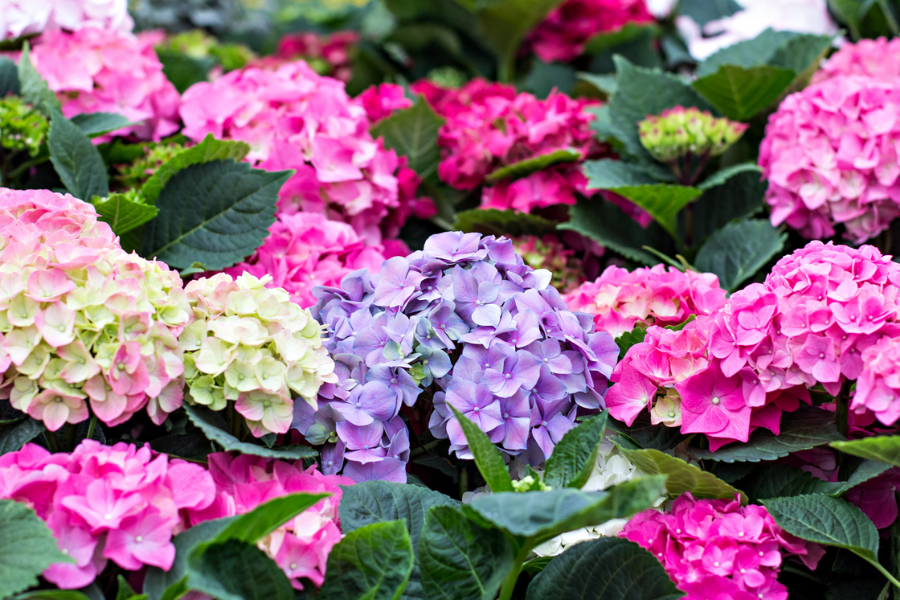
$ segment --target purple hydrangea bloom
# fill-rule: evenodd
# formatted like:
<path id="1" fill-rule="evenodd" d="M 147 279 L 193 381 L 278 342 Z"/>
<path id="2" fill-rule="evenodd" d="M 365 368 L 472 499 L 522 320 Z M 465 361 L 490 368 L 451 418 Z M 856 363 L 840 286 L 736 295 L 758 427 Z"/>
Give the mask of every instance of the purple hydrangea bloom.
<path id="1" fill-rule="evenodd" d="M 302 402 L 296 403 L 294 425 L 312 444 L 322 444 L 323 471 L 343 474 L 357 481 L 376 479 L 405 482 L 411 434 L 399 412 L 409 406 L 428 419 L 428 428 L 434 437 L 449 440 L 451 452 L 464 459 L 472 456 L 451 405 L 480 427 L 505 454 L 535 466 L 545 461 L 577 417 L 601 411 L 609 377 L 618 357 L 618 347 L 608 334 L 594 332 L 591 316 L 568 311 L 559 293 L 550 286 L 551 273 L 526 266 L 508 239 L 453 232 L 431 236 L 421 251 L 386 261 L 379 276 L 360 270 L 345 276 L 340 288 L 316 288 L 317 303 L 311 313 L 328 331 L 327 347 L 335 360 L 339 382 L 321 387 L 315 412 Z"/>

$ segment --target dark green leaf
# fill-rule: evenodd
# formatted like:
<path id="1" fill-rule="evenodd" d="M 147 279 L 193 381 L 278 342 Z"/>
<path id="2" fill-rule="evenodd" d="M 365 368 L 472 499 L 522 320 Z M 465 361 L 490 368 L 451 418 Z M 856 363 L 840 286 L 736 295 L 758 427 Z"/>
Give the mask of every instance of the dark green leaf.
<path id="1" fill-rule="evenodd" d="M 463 415 L 454 407 L 448 403 L 459 423 L 465 436 L 467 445 L 472 453 L 479 471 L 493 492 L 513 492 L 512 481 L 502 454 L 482 430 Z"/>
<path id="2" fill-rule="evenodd" d="M 696 80 L 692 84 L 716 109 L 731 119 L 744 122 L 771 104 L 794 80 L 796 73 L 790 69 L 766 65 L 745 68 L 737 65 L 722 65 L 716 72 Z"/>
<path id="3" fill-rule="evenodd" d="M 84 113 L 73 116 L 71 120 L 86 135 L 90 138 L 97 137 L 123 128 L 135 124 L 122 115 L 111 113 L 96 112 L 94 113 Z"/>
<path id="4" fill-rule="evenodd" d="M 186 268 L 199 261 L 209 270 L 219 270 L 235 264 L 253 253 L 262 243 L 275 219 L 275 208 L 281 186 L 292 175 L 292 171 L 270 172 L 252 168 L 246 163 L 236 163 L 231 159 L 209 163 L 192 165 L 177 173 L 169 180 L 156 202 L 159 214 L 144 226 L 141 254 L 148 257 L 155 257 L 176 269 Z"/>
<path id="5" fill-rule="evenodd" d="M 205 460 L 208 455 L 214 451 L 210 442 L 202 433 L 196 432 L 185 434 L 172 434 L 149 441 L 151 447 L 154 451 L 167 454 L 172 457 L 199 460 Z"/>
<path id="6" fill-rule="evenodd" d="M 476 208 L 457 213 L 453 227 L 454 231 L 477 232 L 486 235 L 505 235 L 510 236 L 533 235 L 541 236 L 554 233 L 557 224 L 538 215 L 509 210 L 486 209 Z"/>
<path id="7" fill-rule="evenodd" d="M 547 460 L 544 476 L 544 483 L 555 489 L 566 487 L 581 489 L 587 481 L 594 468 L 609 413 L 605 412 L 589 418 L 567 432 L 555 447 L 552 456 Z"/>
<path id="8" fill-rule="evenodd" d="M 618 336 L 615 340 L 620 350 L 619 358 L 620 362 L 631 347 L 644 341 L 646 334 L 646 328 L 637 326 L 631 331 L 625 332 Z"/>
<path id="9" fill-rule="evenodd" d="M 809 70 L 818 70 L 820 61 L 832 46 L 835 35 L 822 35 L 802 34 L 791 38 L 787 42 L 776 49 L 769 61 L 772 65 L 790 69 L 799 74 Z"/>
<path id="10" fill-rule="evenodd" d="M 671 428 L 661 424 L 652 424 L 649 415 L 646 411 L 642 411 L 633 422 L 631 426 L 611 418 L 607 421 L 607 428 L 626 436 L 639 448 L 654 449 L 665 451 L 673 449 L 688 436 L 681 434 L 679 428 Z"/>
<path id="11" fill-rule="evenodd" d="M 720 169 L 705 179 L 697 187 L 704 191 L 723 185 L 733 178 L 744 173 L 752 173 L 757 179 L 761 179 L 761 170 L 755 163 L 749 162 L 745 162 Z"/>
<path id="12" fill-rule="evenodd" d="M 666 475 L 666 491 L 672 497 L 677 497 L 687 491 L 697 498 L 724 499 L 732 499 L 739 491 L 730 485 L 722 481 L 709 472 L 703 470 L 678 458 L 654 449 L 628 450 L 621 449 L 626 457 L 645 473 L 652 474 Z M 741 492 L 742 501 L 746 504 L 746 496 Z"/>
<path id="13" fill-rule="evenodd" d="M 647 476 L 622 483 L 605 491 L 588 493 L 570 488 L 541 492 L 522 493 L 508 492 L 489 494 L 476 497 L 464 510 L 475 514 L 485 521 L 494 525 L 514 536 L 528 537 L 537 544 L 574 529 L 601 524 L 613 518 L 627 518 L 653 505 L 664 491 L 665 476 Z"/>
<path id="14" fill-rule="evenodd" d="M 80 128 L 57 112 L 53 112 L 48 137 L 48 145 L 50 153 L 50 159 L 56 171 L 69 193 L 82 200 L 88 201 L 94 196 L 106 197 L 109 193 L 107 168 L 98 150 Z"/>
<path id="15" fill-rule="evenodd" d="M 19 92 L 24 102 L 30 104 L 47 118 L 51 117 L 53 112 L 61 112 L 61 105 L 55 93 L 50 90 L 46 82 L 36 70 L 30 60 L 30 43 L 25 42 L 18 64 L 17 71 L 19 86 Z"/>
<path id="16" fill-rule="evenodd" d="M 891 465 L 877 460 L 870 460 L 847 456 L 840 461 L 840 468 L 839 473 L 840 479 L 847 479 L 840 482 L 842 486 L 841 492 L 852 489 L 853 487 L 870 480 L 880 475 L 892 467 Z"/>
<path id="17" fill-rule="evenodd" d="M 554 165 L 559 164 L 577 162 L 583 158 L 583 152 L 570 148 L 563 148 L 547 154 L 537 155 L 497 169 L 487 175 L 485 179 L 490 183 L 496 182 L 508 178 L 521 178 Z"/>
<path id="18" fill-rule="evenodd" d="M 727 483 L 732 484 L 748 475 L 760 466 L 756 463 L 744 462 L 728 463 L 724 462 L 714 463 L 714 473 L 719 479 Z"/>
<path id="19" fill-rule="evenodd" d="M 140 594 L 139 596 L 122 575 L 118 575 L 118 588 L 116 596 L 116 600 L 146 600 L 147 596 L 146 594 Z"/>
<path id="20" fill-rule="evenodd" d="M 546 99 L 553 89 L 572 96 L 572 89 L 577 80 L 575 68 L 571 64 L 545 63 L 537 59 L 532 63 L 532 67 L 520 87 L 521 91 L 527 91 L 542 99 Z"/>
<path id="21" fill-rule="evenodd" d="M 598 33 L 592 36 L 585 45 L 584 54 L 597 54 L 609 49 L 631 41 L 649 32 L 653 38 L 658 36 L 660 32 L 659 26 L 653 24 L 629 22 L 623 26 L 615 30 Z"/>
<path id="22" fill-rule="evenodd" d="M 372 136 L 383 138 L 385 146 L 408 158 L 408 166 L 424 179 L 435 179 L 440 158 L 440 150 L 437 145 L 437 134 L 445 120 L 437 115 L 424 97 L 419 97 L 411 108 L 399 111 L 377 123 L 372 129 Z"/>
<path id="23" fill-rule="evenodd" d="M 458 509 L 447 506 L 429 508 L 419 544 L 419 558 L 422 588 L 427 598 L 442 598 L 448 600 L 493 600 L 513 565 L 513 551 L 507 539 L 500 530 L 482 527 L 471 521 Z"/>
<path id="24" fill-rule="evenodd" d="M 193 424 L 200 429 L 209 440 L 218 444 L 226 451 L 232 451 L 236 450 L 242 453 L 267 458 L 276 458 L 284 460 L 292 460 L 315 457 L 318 453 L 312 448 L 307 446 L 293 445 L 278 446 L 271 449 L 251 443 L 242 442 L 232 435 L 227 430 L 224 419 L 218 414 L 202 406 L 192 406 L 185 403 L 184 408 Z"/>
<path id="25" fill-rule="evenodd" d="M 755 462 L 773 460 L 787 456 L 791 453 L 824 445 L 843 439 L 834 423 L 834 414 L 815 408 L 804 408 L 792 413 L 784 413 L 781 422 L 781 434 L 777 435 L 765 429 L 759 429 L 751 434 L 747 443 L 730 444 L 714 452 L 693 448 L 688 449 L 697 460 L 708 459 L 727 462 Z"/>
<path id="26" fill-rule="evenodd" d="M 12 600 L 91 600 L 90 597 L 79 591 L 73 590 L 45 589 L 47 590 L 37 590 L 16 595 Z M 141 596 L 137 596 L 134 598 L 141 598 Z"/>
<path id="27" fill-rule="evenodd" d="M 709 239 L 701 248 L 694 261 L 694 265 L 700 272 L 711 272 L 717 275 L 723 288 L 733 292 L 745 281 L 752 276 L 784 247 L 787 236 L 775 229 L 767 219 L 757 219 L 731 223 L 715 233 Z"/>
<path id="28" fill-rule="evenodd" d="M 674 600 L 685 595 L 675 587 L 658 559 L 637 544 L 628 540 L 616 538 L 605 538 L 574 545 L 552 560 L 529 585 L 525 600 L 546 600 L 552 598 L 571 600 Z"/>
<path id="29" fill-rule="evenodd" d="M 747 171 L 732 176 L 723 184 L 707 188 L 693 206 L 693 239 L 696 243 L 703 240 L 733 220 L 746 220 L 763 209 L 763 199 L 767 186 L 760 178 L 758 173 Z M 704 188 L 711 179 L 716 178 L 718 172 L 698 187 Z"/>
<path id="30" fill-rule="evenodd" d="M 213 58 L 206 57 L 202 58 L 194 58 L 173 50 L 157 48 L 156 53 L 163 66 L 163 72 L 169 81 L 175 86 L 179 93 L 183 94 L 187 89 L 196 83 L 208 80 L 208 72 L 217 64 Z"/>
<path id="31" fill-rule="evenodd" d="M 221 542 L 201 544 L 190 553 L 187 562 L 187 588 L 201 592 L 218 600 L 294 600 L 294 591 L 287 577 L 278 565 L 252 544 L 233 539 Z"/>
<path id="32" fill-rule="evenodd" d="M 527 561 L 523 564 L 523 571 L 532 576 L 532 577 L 541 572 L 554 557 L 550 556 L 539 556 Z"/>
<path id="33" fill-rule="evenodd" d="M 616 75 L 604 74 L 598 74 L 583 72 L 578 72 L 578 78 L 589 83 L 601 91 L 608 95 L 614 94 L 618 87 Z M 608 114 L 608 105 L 601 105 L 601 106 L 586 108 L 586 112 L 595 114 L 601 109 Z"/>
<path id="34" fill-rule="evenodd" d="M 616 131 L 612 125 L 608 103 L 599 106 L 587 107 L 584 111 L 595 116 L 589 127 L 595 132 L 597 138 L 602 142 L 614 141 Z M 616 91 L 617 83 L 608 93 L 612 94 Z M 613 83 L 615 83 L 615 76 L 609 76 Z M 595 85 L 599 84 L 598 79 L 591 82 Z"/>
<path id="35" fill-rule="evenodd" d="M 831 447 L 844 453 L 868 459 L 885 462 L 893 466 L 900 466 L 900 436 L 879 436 L 850 441 L 840 441 L 832 443 Z"/>
<path id="36" fill-rule="evenodd" d="M 44 423 L 29 418 L 14 425 L 3 428 L 0 432 L 0 456 L 9 452 L 13 452 L 19 450 L 26 443 L 30 441 L 45 431 Z"/>
<path id="37" fill-rule="evenodd" d="M 321 589 L 320 600 L 396 600 L 400 598 L 413 569 L 414 557 L 411 541 L 403 519 L 381 523 L 374 523 L 348 533 L 331 551 L 328 557 L 325 580 Z"/>
<path id="38" fill-rule="evenodd" d="M 93 203 L 102 221 L 108 223 L 116 235 L 121 235 L 153 219 L 160 210 L 155 206 L 135 201 L 124 194 L 113 193 L 107 198 L 99 199 Z"/>
<path id="39" fill-rule="evenodd" d="M 19 95 L 20 89 L 17 67 L 13 61 L 6 57 L 0 57 L 0 98 L 4 97 L 9 94 Z"/>
<path id="40" fill-rule="evenodd" d="M 797 496 L 812 494 L 833 494 L 840 493 L 843 487 L 842 483 L 833 483 L 824 481 L 803 470 L 779 464 L 769 464 L 757 468 L 750 477 L 745 479 L 742 487 L 747 493 L 751 503 L 758 504 L 761 500 L 773 498 Z"/>
<path id="41" fill-rule="evenodd" d="M 253 544 L 264 538 L 285 523 L 330 495 L 326 493 L 317 494 L 295 493 L 271 499 L 250 511 L 237 517 L 226 525 L 215 537 L 212 541 L 219 542 L 231 539 L 235 539 Z"/>
<path id="42" fill-rule="evenodd" d="M 10 500 L 0 500 L 0 578 L 0 598 L 5 598 L 22 591 L 38 583 L 37 578 L 51 563 L 75 562 L 59 550 L 52 533 L 45 523 L 36 515 L 34 510 L 23 504 Z"/>
<path id="43" fill-rule="evenodd" d="M 714 73 L 723 65 L 733 65 L 745 68 L 769 64 L 779 49 L 783 47 L 791 40 L 804 34 L 786 31 L 775 31 L 767 29 L 755 38 L 728 46 L 714 53 L 699 64 L 697 68 L 697 77 L 701 78 Z"/>
<path id="44" fill-rule="evenodd" d="M 698 25 L 703 26 L 710 21 L 717 20 L 730 16 L 743 9 L 735 0 L 680 0 L 678 7 L 679 14 L 688 16 L 695 21 Z"/>

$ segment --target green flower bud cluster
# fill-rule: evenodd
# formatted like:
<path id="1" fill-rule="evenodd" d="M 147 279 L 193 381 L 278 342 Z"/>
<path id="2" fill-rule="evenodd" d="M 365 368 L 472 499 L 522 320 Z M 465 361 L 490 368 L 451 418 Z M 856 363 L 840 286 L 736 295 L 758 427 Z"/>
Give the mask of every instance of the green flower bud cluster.
<path id="1" fill-rule="evenodd" d="M 146 148 L 145 155 L 138 158 L 126 165 L 119 167 L 119 174 L 116 178 L 127 189 L 138 189 L 164 164 L 170 160 L 176 155 L 184 150 L 184 145 L 171 143 L 169 144 L 157 144 Z"/>
<path id="2" fill-rule="evenodd" d="M 247 46 L 242 44 L 222 43 L 202 30 L 197 29 L 168 37 L 159 47 L 178 52 L 195 59 L 213 58 L 220 64 L 225 72 L 242 68 L 257 57 Z"/>
<path id="3" fill-rule="evenodd" d="M 32 156 L 36 156 L 49 131 L 49 123 L 43 116 L 29 105 L 23 102 L 21 98 L 13 96 L 8 96 L 0 100 L 0 144 L 3 148 L 14 151 L 27 151 Z"/>
<path id="4" fill-rule="evenodd" d="M 695 107 L 687 108 L 677 106 L 656 116 L 649 116 L 639 123 L 639 134 L 641 143 L 657 160 L 668 163 L 690 155 L 706 158 L 719 155 L 738 140 L 746 129 L 747 125 L 722 118 L 716 118 L 706 111 L 701 111 Z"/>
<path id="5" fill-rule="evenodd" d="M 569 292 L 585 281 L 582 263 L 575 255 L 574 251 L 565 247 L 560 240 L 552 235 L 547 235 L 542 237 L 528 235 L 513 238 L 513 245 L 515 250 L 523 259 L 525 263 L 535 269 L 547 269 L 553 274 L 552 285 L 562 293 Z"/>

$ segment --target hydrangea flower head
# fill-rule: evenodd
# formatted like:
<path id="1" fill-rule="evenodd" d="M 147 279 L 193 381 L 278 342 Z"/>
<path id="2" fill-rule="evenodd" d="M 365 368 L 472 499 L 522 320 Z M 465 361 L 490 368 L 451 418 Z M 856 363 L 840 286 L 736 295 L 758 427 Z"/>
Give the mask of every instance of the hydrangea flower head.
<path id="1" fill-rule="evenodd" d="M 809 240 L 835 236 L 835 225 L 844 224 L 844 237 L 856 243 L 861 243 L 883 231 L 900 212 L 898 197 L 900 171 L 893 142 L 900 125 L 895 116 L 900 100 L 900 82 L 883 82 L 871 77 L 837 75 L 787 97 L 770 117 L 760 150 L 759 163 L 769 184 L 765 199 L 772 208 L 771 219 L 774 226 L 785 222 Z"/>
<path id="2" fill-rule="evenodd" d="M 60 30 L 75 31 L 87 28 L 94 28 L 122 34 L 129 34 L 135 26 L 129 14 L 127 0 L 45 0 L 41 1 L 21 0 L 5 0 L 3 6 L 3 17 L 0 21 L 0 40 L 8 39 Z"/>
<path id="3" fill-rule="evenodd" d="M 566 247 L 557 236 L 547 234 L 542 237 L 530 235 L 513 238 L 514 251 L 521 256 L 526 264 L 535 269 L 545 269 L 550 271 L 553 275 L 551 283 L 557 289 L 564 293 L 571 291 L 584 281 L 584 274 L 580 260 L 574 256 L 574 251 Z"/>
<path id="4" fill-rule="evenodd" d="M 323 470 L 327 473 L 341 472 L 354 480 L 383 479 L 405 482 L 410 436 L 399 411 L 417 410 L 427 418 L 428 400 L 434 405 L 428 426 L 435 437 L 451 440 L 450 450 L 462 458 L 472 458 L 463 433 L 448 404 L 479 425 L 504 452 L 536 466 L 544 461 L 578 416 L 600 410 L 608 377 L 618 357 L 618 347 L 606 333 L 594 333 L 589 315 L 570 313 L 551 283 L 552 273 L 525 266 L 509 239 L 453 232 L 430 236 L 422 251 L 386 260 L 378 276 L 361 270 L 345 276 L 339 288 L 322 288 L 312 314 L 328 329 L 327 347 L 336 360 L 337 383 L 321 388 L 317 411 L 298 402 L 293 425 L 313 443 L 323 443 Z"/>
<path id="5" fill-rule="evenodd" d="M 322 34 L 307 31 L 285 34 L 279 41 L 274 56 L 261 58 L 254 66 L 276 66 L 302 59 L 319 74 L 333 77 L 344 82 L 349 82 L 352 76 L 351 50 L 359 40 L 359 34 L 354 31 L 340 31 L 330 34 Z"/>
<path id="6" fill-rule="evenodd" d="M 289 301 L 289 294 L 282 288 L 266 288 L 269 276 L 259 279 L 246 272 L 237 278 L 221 273 L 208 278 L 203 278 L 190 282 L 185 289 L 195 319 L 182 333 L 179 341 L 185 352 L 185 376 L 190 395 L 188 402 L 204 405 L 215 411 L 223 410 L 228 402 L 234 402 L 235 410 L 244 417 L 251 432 L 257 437 L 272 433 L 286 433 L 290 427 L 293 411 L 292 392 L 314 405 L 316 394 L 324 382 L 335 383 L 334 364 L 323 345 L 321 327 L 306 310 Z"/>

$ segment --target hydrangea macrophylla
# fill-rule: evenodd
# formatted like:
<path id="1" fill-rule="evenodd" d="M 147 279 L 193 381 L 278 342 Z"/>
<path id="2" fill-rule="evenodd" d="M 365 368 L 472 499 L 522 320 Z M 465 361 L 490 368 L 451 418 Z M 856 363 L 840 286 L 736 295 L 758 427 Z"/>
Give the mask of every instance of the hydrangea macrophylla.
<path id="1" fill-rule="evenodd" d="M 720 288 L 718 279 L 714 274 L 680 270 L 660 264 L 650 268 L 646 267 L 636 269 L 632 272 L 614 265 L 608 266 L 598 279 L 584 284 L 563 297 L 569 309 L 593 313 L 597 330 L 605 331 L 615 338 L 639 325 L 676 325 L 683 322 L 692 315 L 710 315 L 726 303 L 726 291 Z"/>
<path id="2" fill-rule="evenodd" d="M 811 83 L 819 83 L 828 79 L 844 75 L 870 77 L 883 82 L 891 83 L 900 80 L 900 41 L 896 38 L 889 40 L 882 37 L 877 39 L 862 39 L 855 43 L 845 43 L 829 58 L 822 63 L 820 70 L 813 74 Z"/>
<path id="3" fill-rule="evenodd" d="M 375 123 L 388 116 L 394 111 L 411 107 L 413 103 L 411 99 L 407 97 L 404 88 L 400 85 L 388 83 L 384 83 L 377 85 L 373 85 L 360 94 L 357 99 L 365 109 L 370 122 Z"/>
<path id="4" fill-rule="evenodd" d="M 294 493 L 327 493 L 331 495 L 292 519 L 259 541 L 256 545 L 279 565 L 296 589 L 303 590 L 302 579 L 307 579 L 319 588 L 324 580 L 327 558 L 332 548 L 342 538 L 338 510 L 342 494 L 340 486 L 353 485 L 353 481 L 345 477 L 323 474 L 314 466 L 304 469 L 302 461 L 290 462 L 268 459 L 247 455 L 234 456 L 229 453 L 209 454 L 209 471 L 215 484 L 215 500 L 188 513 L 191 526 L 209 520 L 243 514 L 272 499 Z"/>
<path id="5" fill-rule="evenodd" d="M 362 105 L 348 96 L 341 81 L 319 75 L 302 61 L 285 64 L 274 71 L 254 68 L 233 71 L 211 82 L 197 83 L 185 92 L 180 112 L 185 124 L 184 135 L 198 142 L 210 133 L 220 139 L 232 139 L 247 142 L 252 148 L 246 159 L 261 168 L 272 170 L 294 169 L 296 173 L 281 187 L 279 209 L 289 214 L 299 211 L 323 213 L 330 219 L 348 222 L 371 245 L 396 237 L 409 211 L 421 208 L 413 205 L 418 181 L 393 151 L 384 149 L 380 140 L 373 139 L 369 132 L 370 123 Z M 410 195 L 409 184 L 414 184 Z"/>
<path id="6" fill-rule="evenodd" d="M 229 401 L 233 401 L 235 410 L 244 417 L 251 433 L 257 437 L 272 433 L 286 433 L 290 427 L 293 411 L 292 391 L 314 406 L 316 394 L 323 382 L 336 383 L 334 363 L 323 346 L 321 327 L 306 310 L 291 302 L 287 292 L 280 288 L 266 288 L 271 276 L 257 278 L 247 272 L 235 278 L 222 272 L 209 278 L 202 278 L 188 283 L 185 290 L 195 320 L 183 330 L 179 341 L 184 351 L 184 370 L 191 403 L 204 405 L 215 411 L 223 410 Z"/>
<path id="7" fill-rule="evenodd" d="M 535 269 L 545 269 L 550 271 L 553 276 L 551 284 L 563 293 L 570 292 L 585 280 L 581 262 L 575 255 L 574 251 L 566 247 L 557 236 L 549 234 L 542 237 L 530 235 L 522 236 L 512 239 L 515 252 L 521 256 L 526 264 Z"/>
<path id="8" fill-rule="evenodd" d="M 546 17 L 528 37 L 528 42 L 538 57 L 545 62 L 564 62 L 569 61 L 581 55 L 587 42 L 596 35 L 615 31 L 630 23 L 653 23 L 653 17 L 648 10 L 644 0 L 567 0 L 550 12 Z"/>
<path id="9" fill-rule="evenodd" d="M 35 40 L 31 58 L 36 68 L 60 99 L 63 113 L 68 118 L 84 113 L 105 112 L 120 114 L 137 124 L 115 131 L 115 135 L 133 134 L 143 139 L 158 140 L 177 131 L 179 127 L 178 109 L 180 98 L 178 92 L 163 73 L 163 68 L 153 48 L 156 37 L 135 36 L 89 27 L 72 33 L 60 32 L 47 32 Z"/>
<path id="10" fill-rule="evenodd" d="M 327 75 L 344 82 L 349 82 L 352 77 L 351 48 L 359 41 L 359 34 L 354 31 L 341 31 L 330 34 L 318 34 L 314 32 L 305 31 L 285 35 L 279 40 L 275 55 L 264 57 L 254 62 L 253 66 L 277 68 L 286 63 L 302 59 L 320 75 Z"/>
<path id="11" fill-rule="evenodd" d="M 145 406 L 156 424 L 181 405 L 183 363 L 177 337 L 192 318 L 179 276 L 164 264 L 121 251 L 108 225 L 98 221 L 93 206 L 71 197 L 42 190 L 15 191 L 0 189 L 0 307 L 2 340 L 0 344 L 0 372 L 4 372 L 2 389 L 12 406 L 41 421 L 54 432 L 65 423 L 78 423 L 89 418 L 88 407 L 104 424 L 120 424 Z"/>
<path id="12" fill-rule="evenodd" d="M 216 487 L 210 474 L 201 466 L 152 452 L 148 445 L 141 448 L 125 443 L 105 446 L 93 440 L 84 440 L 70 453 L 51 454 L 39 446 L 28 443 L 21 450 L 0 456 L 0 498 L 14 500 L 28 505 L 47 523 L 63 553 L 67 554 L 74 562 L 53 563 L 42 573 L 45 579 L 63 589 L 77 589 L 91 584 L 110 560 L 126 571 L 138 571 L 149 565 L 169 571 L 176 556 L 171 537 L 190 526 L 188 514 L 208 508 L 216 497 Z"/>
<path id="13" fill-rule="evenodd" d="M 95 28 L 122 34 L 130 33 L 135 25 L 128 12 L 128 0 L 4 0 L 0 22 L 0 40 L 8 39 L 60 30 L 75 31 L 87 28 Z"/>
<path id="14" fill-rule="evenodd" d="M 452 232 L 431 236 L 422 251 L 386 260 L 378 276 L 360 270 L 345 277 L 340 288 L 323 288 L 313 314 L 329 329 L 328 349 L 335 358 L 338 382 L 320 389 L 318 410 L 297 403 L 294 424 L 313 444 L 325 443 L 323 470 L 327 473 L 341 472 L 354 480 L 383 479 L 405 482 L 410 438 L 400 412 L 404 406 L 412 407 L 420 396 L 434 400 L 429 426 L 435 437 L 451 440 L 450 450 L 463 458 L 471 458 L 462 430 L 447 404 L 452 405 L 481 427 L 503 451 L 535 466 L 551 455 L 554 446 L 573 425 L 577 415 L 598 411 L 619 349 L 606 333 L 593 333 L 589 315 L 570 313 L 552 285 L 550 272 L 529 268 L 515 253 L 510 239 Z M 429 406 L 418 405 L 419 415 L 427 419 Z"/>
<path id="15" fill-rule="evenodd" d="M 629 521 L 620 535 L 640 545 L 657 557 L 678 587 L 687 593 L 686 600 L 705 600 L 712 598 L 719 600 L 788 600 L 788 590 L 777 579 L 784 557 L 796 557 L 813 571 L 825 552 L 821 546 L 795 538 L 780 528 L 764 507 L 756 505 L 742 507 L 738 496 L 735 500 L 697 500 L 689 493 L 683 493 L 673 504 L 670 510 L 663 512 L 653 509 L 644 510 Z"/>
<path id="16" fill-rule="evenodd" d="M 789 96 L 770 117 L 760 150 L 759 163 L 769 184 L 765 199 L 772 208 L 771 221 L 775 226 L 785 222 L 808 240 L 835 236 L 835 223 L 845 224 L 844 237 L 859 244 L 883 231 L 900 212 L 900 170 L 893 142 L 900 128 L 896 113 L 900 100 L 900 82 L 887 83 L 868 77 L 837 75 Z"/>

